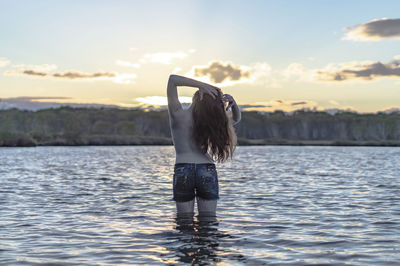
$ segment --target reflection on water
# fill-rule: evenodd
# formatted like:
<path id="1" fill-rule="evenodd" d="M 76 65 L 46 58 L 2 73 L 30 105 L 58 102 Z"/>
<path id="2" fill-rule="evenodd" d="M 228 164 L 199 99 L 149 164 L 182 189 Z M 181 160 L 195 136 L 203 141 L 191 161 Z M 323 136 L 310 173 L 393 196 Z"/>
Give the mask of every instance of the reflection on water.
<path id="1" fill-rule="evenodd" d="M 167 249 L 172 251 L 179 260 L 180 262 L 189 263 L 196 263 L 200 264 L 209 263 L 215 263 L 220 261 L 217 254 L 217 249 L 219 245 L 219 238 L 225 235 L 217 231 L 219 222 L 218 222 L 215 216 L 203 216 L 197 215 L 196 220 L 194 215 L 176 215 L 175 218 L 176 226 L 174 229 L 180 233 L 175 237 L 169 238 Z"/>
<path id="2" fill-rule="evenodd" d="M 84 265 L 155 264 L 242 265 L 301 265 L 312 264 L 335 265 L 400 265 L 400 149 L 385 147 L 290 147 L 286 146 L 238 147 L 233 162 L 217 165 L 220 193 L 216 216 L 199 215 L 177 216 L 172 194 L 172 180 L 174 160 L 173 146 L 127 146 L 123 147 L 64 147 L 0 148 L 0 265 L 67 264 Z"/>

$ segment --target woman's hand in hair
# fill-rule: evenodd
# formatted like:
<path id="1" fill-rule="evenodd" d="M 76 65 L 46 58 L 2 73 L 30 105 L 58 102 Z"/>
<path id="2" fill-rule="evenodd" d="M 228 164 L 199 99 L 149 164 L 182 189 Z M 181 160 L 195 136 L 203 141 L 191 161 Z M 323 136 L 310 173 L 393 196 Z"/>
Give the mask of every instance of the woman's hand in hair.
<path id="1" fill-rule="evenodd" d="M 237 104 L 232 96 L 228 94 L 224 94 L 222 97 L 223 102 L 229 102 L 228 106 L 227 106 L 226 110 L 227 112 L 230 107 L 232 112 L 233 125 L 237 124 L 241 119 L 241 112 Z"/>
<path id="2" fill-rule="evenodd" d="M 227 94 L 223 94 L 222 98 L 223 102 L 227 102 L 229 103 L 226 109 L 227 111 L 235 102 L 234 98 L 231 95 Z"/>
<path id="3" fill-rule="evenodd" d="M 219 89 L 219 88 L 206 83 L 203 83 L 200 87 L 199 85 L 200 100 L 202 100 L 204 93 L 206 93 L 212 96 L 214 100 L 221 93 L 222 95 L 221 89 Z"/>

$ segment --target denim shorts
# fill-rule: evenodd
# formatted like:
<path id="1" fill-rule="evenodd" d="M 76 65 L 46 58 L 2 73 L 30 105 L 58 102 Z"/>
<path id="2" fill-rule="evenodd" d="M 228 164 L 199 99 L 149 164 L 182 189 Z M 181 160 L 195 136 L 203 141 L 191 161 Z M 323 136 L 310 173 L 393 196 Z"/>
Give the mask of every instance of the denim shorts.
<path id="1" fill-rule="evenodd" d="M 213 163 L 177 163 L 174 165 L 173 186 L 173 201 L 183 202 L 193 200 L 197 196 L 207 200 L 214 200 L 219 199 L 219 194 L 218 177 L 215 164 Z"/>

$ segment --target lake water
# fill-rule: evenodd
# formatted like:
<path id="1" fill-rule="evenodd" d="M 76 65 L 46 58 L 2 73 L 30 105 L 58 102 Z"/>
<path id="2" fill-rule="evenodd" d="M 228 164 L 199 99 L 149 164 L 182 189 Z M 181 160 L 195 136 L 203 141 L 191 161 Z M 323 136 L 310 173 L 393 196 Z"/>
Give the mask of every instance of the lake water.
<path id="1" fill-rule="evenodd" d="M 193 220 L 175 217 L 175 204 L 172 200 L 172 178 L 175 153 L 172 146 L 93 146 L 82 147 L 0 148 L 0 264 L 43 264 L 84 265 L 151 264 L 168 265 L 189 263 L 231 265 L 305 265 L 309 264 L 340 265 L 400 265 L 400 148 L 383 147 L 238 146 L 233 162 L 217 165 L 220 189 L 216 221 L 206 221 L 196 214 Z"/>

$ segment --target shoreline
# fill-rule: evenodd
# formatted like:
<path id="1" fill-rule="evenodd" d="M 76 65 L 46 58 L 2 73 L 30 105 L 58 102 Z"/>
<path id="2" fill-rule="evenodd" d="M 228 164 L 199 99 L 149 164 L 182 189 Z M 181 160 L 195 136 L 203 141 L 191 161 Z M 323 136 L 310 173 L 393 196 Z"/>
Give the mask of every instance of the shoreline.
<path id="1" fill-rule="evenodd" d="M 52 146 L 172 146 L 173 144 L 172 139 L 169 138 L 138 136 L 123 137 L 115 138 L 115 136 L 96 136 L 98 137 L 90 138 L 67 139 L 59 138 L 40 142 L 36 141 L 21 141 L 17 140 L 0 143 L 0 147 L 29 147 Z M 277 139 L 250 139 L 238 138 L 238 146 L 344 146 L 391 147 L 400 147 L 400 141 L 395 140 L 379 141 L 363 141 L 341 140 L 299 140 Z"/>

